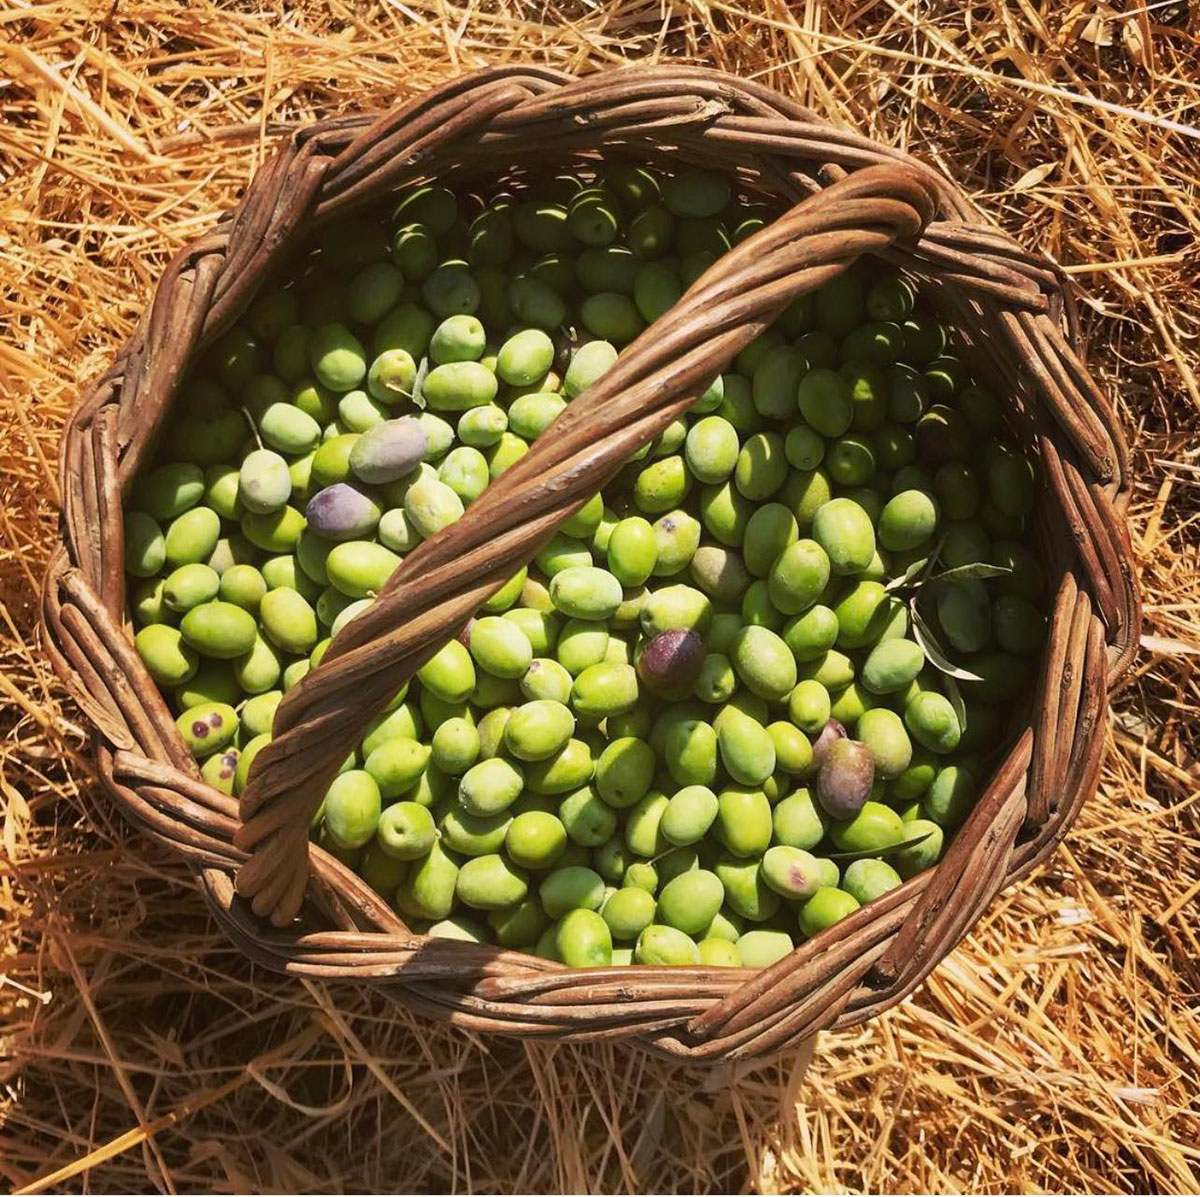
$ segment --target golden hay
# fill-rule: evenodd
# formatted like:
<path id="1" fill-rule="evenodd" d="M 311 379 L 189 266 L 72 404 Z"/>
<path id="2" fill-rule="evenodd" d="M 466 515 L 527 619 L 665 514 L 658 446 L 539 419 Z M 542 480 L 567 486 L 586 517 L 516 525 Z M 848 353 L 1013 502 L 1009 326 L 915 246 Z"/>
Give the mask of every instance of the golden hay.
<path id="1" fill-rule="evenodd" d="M 314 0 L 252 4 L 206 0 L 0 0 L 0 532 L 0 831 L 0 1173 L 12 1189 L 637 1191 L 1191 1191 L 1200 1186 L 1200 937 L 1200 773 L 1197 762 L 1200 565 L 1197 552 L 1200 130 L 1190 126 L 1200 95 L 1200 28 L 1184 0 L 1133 7 L 1124 17 L 1106 5 L 944 0 L 542 0 Z M 1078 275 L 1095 364 L 1132 432 L 1140 487 L 1130 512 L 1147 604 L 1146 653 L 1122 692 L 1100 793 L 1046 870 L 1006 895 L 916 997 L 863 1029 L 823 1037 L 804 1084 L 797 1058 L 756 1070 L 685 1070 L 628 1050 L 487 1042 L 415 1021 L 379 994 L 308 987 L 251 969 L 212 927 L 184 870 L 119 824 L 90 781 L 82 725 L 38 652 L 34 590 L 56 532 L 54 460 L 60 426 L 81 385 L 107 365 L 171 252 L 207 227 L 263 160 L 271 125 L 384 105 L 467 67 L 526 58 L 577 71 L 662 56 L 701 61 L 763 80 L 842 120 L 925 155 L 970 188 L 1000 221 Z"/>

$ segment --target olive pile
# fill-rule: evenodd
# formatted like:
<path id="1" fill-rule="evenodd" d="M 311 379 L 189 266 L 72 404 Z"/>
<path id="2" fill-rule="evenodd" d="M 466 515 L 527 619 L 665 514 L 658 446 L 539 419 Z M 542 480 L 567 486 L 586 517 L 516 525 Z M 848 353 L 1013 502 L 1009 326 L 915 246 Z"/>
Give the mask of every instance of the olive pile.
<path id="1" fill-rule="evenodd" d="M 428 934 L 490 941 L 582 966 L 622 962 L 763 966 L 938 860 L 946 837 L 971 811 L 986 757 L 1002 745 L 1012 700 L 1028 690 L 1044 630 L 1041 570 L 1023 542 L 1036 495 L 1032 465 L 1006 438 L 994 396 L 971 382 L 939 323 L 901 276 L 864 261 L 790 307 L 539 551 L 395 696 L 331 784 L 311 833 Z M 179 712 L 178 727 L 213 787 L 240 794 L 282 695 L 318 664 L 332 637 L 371 602 L 404 555 L 457 519 L 553 422 L 717 257 L 771 219 L 715 175 L 614 166 L 597 177 L 564 176 L 483 199 L 428 185 L 402 195 L 389 221 L 357 220 L 327 228 L 295 281 L 264 292 L 185 384 L 155 463 L 132 487 L 125 546 L 138 653 Z"/>

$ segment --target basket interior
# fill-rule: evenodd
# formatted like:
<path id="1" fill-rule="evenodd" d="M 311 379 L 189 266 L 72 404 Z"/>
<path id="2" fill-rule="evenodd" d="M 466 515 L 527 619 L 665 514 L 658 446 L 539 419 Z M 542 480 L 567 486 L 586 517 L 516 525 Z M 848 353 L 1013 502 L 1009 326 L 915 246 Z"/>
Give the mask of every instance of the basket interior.
<path id="1" fill-rule="evenodd" d="M 878 269 L 896 271 L 916 291 L 916 307 L 938 312 L 954 337 L 945 354 L 960 357 L 969 367 L 975 380 L 996 386 L 1004 399 L 1003 433 L 1026 449 L 1036 460 L 1037 446 L 1020 381 L 1002 377 L 1003 347 L 961 319 L 962 311 L 945 302 L 948 283 L 923 268 L 920 262 L 899 247 L 886 255 L 886 260 L 864 254 Z M 647 156 L 627 153 L 579 154 L 563 158 L 547 154 L 537 165 L 527 161 L 509 170 L 494 164 L 466 166 L 454 163 L 413 183 L 437 182 L 454 188 L 467 219 L 501 199 L 518 202 L 549 174 L 570 171 L 586 180 L 599 176 L 607 162 L 648 162 L 653 166 L 670 168 L 693 163 L 699 156 L 656 146 Z M 759 169 L 736 167 L 728 171 L 736 200 L 753 205 L 769 220 L 781 215 L 795 198 L 820 188 L 815 171 L 801 170 L 789 177 L 766 178 Z M 284 286 L 320 291 L 330 277 L 320 248 L 326 231 L 319 226 L 307 229 L 275 270 L 261 280 L 261 290 Z M 1030 687 L 1006 707 L 1005 730 L 980 757 L 981 790 L 1028 720 L 1034 690 Z M 1049 550 L 1053 539 L 1048 533 L 1050 518 L 1041 508 L 1035 516 L 1035 542 L 1050 593 L 1057 589 L 1064 562 Z M 351 219 L 385 224 L 396 199 L 394 195 L 363 206 Z M 185 394 L 188 380 L 206 371 L 213 352 L 201 346 L 182 383 Z M 330 925 L 318 906 L 308 903 L 302 925 L 314 928 Z M 333 858 L 326 863 L 332 874 L 348 876 Z M 170 458 L 170 450 L 160 450 L 147 464 Z M 477 945 L 462 944 L 462 952 L 473 953 Z"/>

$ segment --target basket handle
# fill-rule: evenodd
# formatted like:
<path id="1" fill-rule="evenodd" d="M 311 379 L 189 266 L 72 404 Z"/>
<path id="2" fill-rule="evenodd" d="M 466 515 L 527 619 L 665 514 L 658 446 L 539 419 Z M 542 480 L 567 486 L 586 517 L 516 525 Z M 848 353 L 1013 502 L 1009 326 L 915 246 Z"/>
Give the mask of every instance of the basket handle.
<path id="1" fill-rule="evenodd" d="M 404 682 L 471 618 L 483 602 L 528 561 L 564 521 L 613 478 L 631 455 L 687 409 L 718 373 L 794 299 L 841 273 L 860 256 L 918 236 L 934 214 L 938 198 L 924 174 L 897 164 L 868 166 L 807 198 L 717 260 L 670 310 L 634 341 L 606 374 L 568 406 L 535 445 L 476 500 L 463 518 L 417 547 L 395 570 L 372 606 L 338 632 L 320 664 L 284 697 L 275 715 L 274 737 L 256 757 L 240 805 L 242 823 L 234 843 L 251 854 L 237 875 L 237 887 L 258 914 L 284 926 L 300 911 L 308 876 L 308 828 L 321 799 L 349 750 Z"/>

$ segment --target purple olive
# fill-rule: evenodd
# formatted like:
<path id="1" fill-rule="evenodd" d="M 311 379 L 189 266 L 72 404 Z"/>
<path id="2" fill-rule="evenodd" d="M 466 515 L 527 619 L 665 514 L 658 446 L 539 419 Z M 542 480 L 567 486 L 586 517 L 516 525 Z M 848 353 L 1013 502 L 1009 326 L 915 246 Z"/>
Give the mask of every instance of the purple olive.
<path id="1" fill-rule="evenodd" d="M 306 518 L 313 531 L 329 540 L 342 541 L 361 539 L 371 535 L 379 522 L 381 510 L 375 500 L 351 484 L 341 482 L 322 489 L 309 502 L 306 509 Z"/>
<path id="2" fill-rule="evenodd" d="M 428 449 L 428 438 L 425 431 L 415 418 L 404 417 L 399 419 L 388 420 L 367 429 L 354 444 L 349 456 L 349 465 L 356 477 L 367 484 L 382 484 L 404 477 L 419 465 Z"/>
<path id="3" fill-rule="evenodd" d="M 703 664 L 705 651 L 701 637 L 692 629 L 674 628 L 659 633 L 643 647 L 637 662 L 637 671 L 641 679 L 654 692 L 663 697 L 681 696 L 689 692 Z"/>
<path id="4" fill-rule="evenodd" d="M 828 746 L 817 777 L 817 799 L 823 810 L 833 819 L 842 820 L 853 818 L 862 809 L 870 794 L 874 780 L 875 769 L 873 757 L 868 747 L 860 742 L 844 738 L 837 740 Z"/>
<path id="5" fill-rule="evenodd" d="M 825 758 L 826 753 L 831 744 L 840 739 L 844 738 L 847 734 L 845 728 L 837 719 L 829 718 L 812 745 L 812 763 L 814 768 L 819 770 Z"/>

